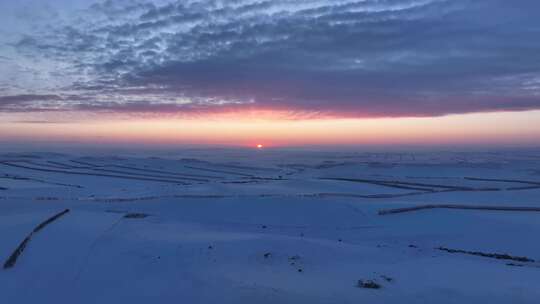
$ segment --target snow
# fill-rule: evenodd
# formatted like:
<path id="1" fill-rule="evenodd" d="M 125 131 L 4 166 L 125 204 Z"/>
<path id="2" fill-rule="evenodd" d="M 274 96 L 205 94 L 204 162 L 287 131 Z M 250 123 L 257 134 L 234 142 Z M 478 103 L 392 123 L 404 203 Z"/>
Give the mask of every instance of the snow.
<path id="1" fill-rule="evenodd" d="M 2 303 L 149 303 L 345 303 L 537 303 L 540 298 L 540 263 L 505 260 L 441 251 L 438 247 L 524 257 L 540 261 L 540 212 L 435 209 L 381 216 L 379 210 L 430 204 L 451 204 L 485 206 L 540 207 L 540 152 L 460 153 L 453 152 L 387 153 L 279 151 L 188 150 L 165 154 L 84 155 L 49 153 L 0 154 L 0 257 L 2 264 L 35 226 L 67 207 L 72 211 L 35 234 L 13 268 L 0 270 L 0 292 Z M 358 280 L 372 280 L 381 285 L 381 289 L 358 288 Z M 130 212 L 149 215 L 141 218 L 125 218 Z"/>

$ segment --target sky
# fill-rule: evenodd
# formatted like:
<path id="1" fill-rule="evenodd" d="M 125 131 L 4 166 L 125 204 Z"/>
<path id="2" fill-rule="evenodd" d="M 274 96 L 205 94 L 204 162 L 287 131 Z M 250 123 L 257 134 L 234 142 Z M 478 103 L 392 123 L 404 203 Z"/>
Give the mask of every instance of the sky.
<path id="1" fill-rule="evenodd" d="M 399 144 L 537 145 L 540 139 L 540 2 L 535 0 L 214 0 L 106 0 L 0 0 L 0 140 L 20 143 L 56 141 L 115 143 L 203 144 L 251 146 L 263 143 L 267 146 Z"/>

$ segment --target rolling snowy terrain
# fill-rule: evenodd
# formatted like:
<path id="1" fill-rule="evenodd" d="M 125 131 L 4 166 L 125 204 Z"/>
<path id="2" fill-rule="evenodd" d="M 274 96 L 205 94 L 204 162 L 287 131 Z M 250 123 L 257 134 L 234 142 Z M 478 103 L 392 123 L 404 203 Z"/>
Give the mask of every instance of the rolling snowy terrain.
<path id="1" fill-rule="evenodd" d="M 0 299 L 4 303 L 261 303 L 539 303 L 540 294 L 540 152 L 531 151 L 491 153 L 389 153 L 223 150 L 188 150 L 166 155 L 97 155 L 42 153 L 0 153 L 0 260 L 4 266 L 22 241 L 41 223 L 65 210 L 69 210 L 34 233 L 14 262 L 0 270 Z M 407 209 L 427 205 L 424 209 Z"/>

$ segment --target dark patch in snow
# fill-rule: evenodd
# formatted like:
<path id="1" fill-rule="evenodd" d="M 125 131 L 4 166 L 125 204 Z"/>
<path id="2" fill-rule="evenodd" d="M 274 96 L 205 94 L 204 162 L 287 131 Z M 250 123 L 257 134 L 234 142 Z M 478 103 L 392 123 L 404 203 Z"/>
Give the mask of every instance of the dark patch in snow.
<path id="1" fill-rule="evenodd" d="M 358 280 L 357 285 L 357 287 L 361 288 L 372 289 L 380 289 L 382 286 L 376 282 L 372 280 Z"/>
<path id="2" fill-rule="evenodd" d="M 523 180 L 507 179 L 502 179 L 484 178 L 466 177 L 463 179 L 467 180 L 476 181 L 485 181 L 494 182 L 513 183 L 527 184 L 534 185 L 540 185 L 540 181 L 527 181 Z"/>
<path id="3" fill-rule="evenodd" d="M 302 258 L 298 255 L 294 255 L 296 256 L 289 257 L 289 260 L 296 261 L 301 259 Z"/>
<path id="4" fill-rule="evenodd" d="M 451 253 L 458 253 L 478 256 L 490 258 L 492 258 L 504 260 L 511 260 L 521 262 L 535 262 L 535 260 L 525 257 L 516 256 L 512 256 L 508 254 L 489 253 L 485 253 L 476 251 L 470 251 L 455 249 L 451 249 L 443 247 L 438 247 L 437 250 L 445 251 Z"/>
<path id="5" fill-rule="evenodd" d="M 3 267 L 7 269 L 14 267 L 19 257 L 23 252 L 27 246 L 32 237 L 48 225 L 58 219 L 62 216 L 71 211 L 67 209 L 53 216 L 36 226 L 33 230 L 21 243 L 15 250 L 5 263 Z"/>
<path id="6" fill-rule="evenodd" d="M 517 267 L 523 267 L 526 265 L 521 264 L 509 263 L 505 264 L 508 266 Z"/>
<path id="7" fill-rule="evenodd" d="M 444 204 L 439 205 L 423 205 L 411 207 L 381 210 L 377 213 L 380 215 L 386 215 L 402 213 L 424 210 L 433 209 L 452 209 L 473 210 L 496 211 L 505 211 L 528 212 L 540 212 L 540 208 L 536 207 L 496 206 L 482 206 L 464 205 Z"/>
<path id="8" fill-rule="evenodd" d="M 149 216 L 148 214 L 140 213 L 129 213 L 125 215 L 124 218 L 129 219 L 140 219 L 145 218 Z"/>

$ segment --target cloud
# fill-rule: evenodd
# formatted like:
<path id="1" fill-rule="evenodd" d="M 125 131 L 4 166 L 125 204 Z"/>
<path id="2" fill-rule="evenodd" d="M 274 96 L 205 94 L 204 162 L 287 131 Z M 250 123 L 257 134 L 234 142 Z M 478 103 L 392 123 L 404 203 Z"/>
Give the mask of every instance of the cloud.
<path id="1" fill-rule="evenodd" d="M 61 124 L 66 124 L 70 122 L 66 121 L 62 121 L 44 120 L 19 120 L 17 121 L 11 121 L 11 123 L 22 124 L 28 124 L 43 125 L 47 125 L 54 124 L 52 125 Z"/>
<path id="2" fill-rule="evenodd" d="M 62 97 L 55 95 L 42 95 L 27 94 L 23 95 L 0 96 L 0 111 L 10 112 L 25 111 L 29 109 L 36 110 L 43 110 L 43 108 L 39 106 L 50 102 L 54 104 L 62 100 Z"/>
<path id="3" fill-rule="evenodd" d="M 519 5 L 501 0 L 366 0 L 298 0 L 172 1 L 110 0 L 94 4 L 60 26 L 53 25 L 42 34 L 29 33 L 13 47 L 30 58 L 44 58 L 61 63 L 64 69 L 55 71 L 58 77 L 74 80 L 68 86 L 50 89 L 57 98 L 37 98 L 33 100 L 11 96 L 0 97 L 0 111 L 17 110 L 23 111 L 56 110 L 169 113 L 213 112 L 248 109 L 281 110 L 339 117 L 383 117 L 428 116 L 485 111 L 518 111 L 540 109 L 540 21 L 529 13 L 540 9 L 540 2 L 529 0 L 520 0 Z"/>

